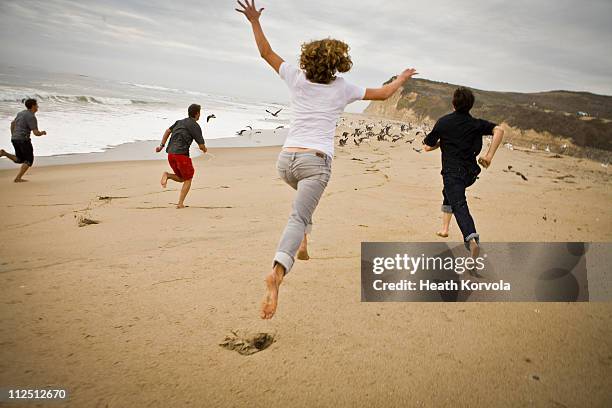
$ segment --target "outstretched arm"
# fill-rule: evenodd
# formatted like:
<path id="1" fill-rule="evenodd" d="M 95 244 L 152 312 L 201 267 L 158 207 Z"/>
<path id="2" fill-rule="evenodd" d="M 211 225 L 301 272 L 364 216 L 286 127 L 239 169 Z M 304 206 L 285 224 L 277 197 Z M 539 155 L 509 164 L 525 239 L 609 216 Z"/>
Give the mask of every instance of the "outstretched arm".
<path id="1" fill-rule="evenodd" d="M 159 153 L 164 147 L 167 141 L 167 140 L 172 132 L 172 130 L 171 129 L 167 129 L 164 134 L 160 145 L 156 147 L 156 152 Z"/>
<path id="2" fill-rule="evenodd" d="M 235 10 L 245 15 L 249 22 L 251 23 L 256 43 L 258 47 L 261 57 L 278 73 L 280 66 L 284 60 L 273 51 L 266 37 L 260 24 L 259 19 L 264 8 L 257 10 L 255 4 L 255 0 L 252 0 L 250 4 L 248 0 L 244 0 L 245 4 L 238 0 L 238 3 L 243 9 L 236 8 Z"/>
<path id="3" fill-rule="evenodd" d="M 485 156 L 479 158 L 478 162 L 485 168 L 487 168 L 490 166 L 494 156 L 503 139 L 504 131 L 500 126 L 496 126 L 493 131 L 493 138 L 488 150 Z"/>
<path id="4" fill-rule="evenodd" d="M 391 82 L 379 88 L 367 88 L 365 93 L 364 100 L 385 100 L 392 96 L 404 83 L 414 75 L 418 74 L 415 69 L 411 68 L 412 69 L 406 69 Z"/>

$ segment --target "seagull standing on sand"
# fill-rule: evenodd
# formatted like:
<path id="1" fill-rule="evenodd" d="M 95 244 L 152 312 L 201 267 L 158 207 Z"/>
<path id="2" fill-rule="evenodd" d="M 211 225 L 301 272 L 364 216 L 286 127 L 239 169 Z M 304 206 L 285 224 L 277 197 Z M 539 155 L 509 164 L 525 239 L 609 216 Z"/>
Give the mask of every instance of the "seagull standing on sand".
<path id="1" fill-rule="evenodd" d="M 339 141 L 339 146 L 345 146 L 348 139 L 349 134 L 348 132 L 344 132 L 341 139 Z"/>

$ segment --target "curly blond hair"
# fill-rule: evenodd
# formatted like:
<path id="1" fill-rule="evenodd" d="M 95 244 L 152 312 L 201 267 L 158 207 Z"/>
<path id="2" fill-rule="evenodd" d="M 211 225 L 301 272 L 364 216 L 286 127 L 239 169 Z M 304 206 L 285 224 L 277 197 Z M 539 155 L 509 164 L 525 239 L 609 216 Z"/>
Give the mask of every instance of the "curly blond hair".
<path id="1" fill-rule="evenodd" d="M 352 62 L 348 53 L 350 48 L 347 43 L 337 40 L 328 38 L 326 39 L 313 41 L 302 44 L 301 49 L 300 65 L 301 69 L 305 71 L 306 78 L 311 82 L 323 84 L 328 84 L 335 79 L 336 72 L 348 72 L 352 66 Z"/>

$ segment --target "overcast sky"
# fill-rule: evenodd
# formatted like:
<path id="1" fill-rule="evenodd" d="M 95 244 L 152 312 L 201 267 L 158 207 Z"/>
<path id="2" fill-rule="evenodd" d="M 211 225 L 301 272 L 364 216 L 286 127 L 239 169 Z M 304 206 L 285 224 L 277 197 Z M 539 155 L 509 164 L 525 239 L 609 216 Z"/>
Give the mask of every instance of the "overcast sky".
<path id="1" fill-rule="evenodd" d="M 300 43 L 329 36 L 350 43 L 354 66 L 347 78 L 363 86 L 376 86 L 407 67 L 417 67 L 421 77 L 484 89 L 526 92 L 556 89 L 584 90 L 612 95 L 612 0 L 569 1 L 565 0 L 432 0 L 422 1 L 268 0 L 257 2 L 258 7 L 265 7 L 261 21 L 273 49 L 286 60 L 297 61 Z M 106 78 L 268 100 L 287 100 L 287 93 L 282 83 L 259 57 L 249 24 L 243 16 L 234 11 L 235 2 L 231 0 L 42 0 L 0 0 L 0 52 L 3 61 L 12 65 L 40 66 L 46 70 L 87 74 Z"/>

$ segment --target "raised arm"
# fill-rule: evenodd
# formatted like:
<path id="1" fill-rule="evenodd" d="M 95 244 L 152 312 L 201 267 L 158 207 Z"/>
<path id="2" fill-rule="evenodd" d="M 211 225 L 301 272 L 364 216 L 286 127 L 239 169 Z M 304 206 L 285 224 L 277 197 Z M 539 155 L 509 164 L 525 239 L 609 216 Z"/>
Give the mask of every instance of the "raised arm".
<path id="1" fill-rule="evenodd" d="M 367 88 L 365 93 L 364 100 L 385 100 L 392 96 L 404 83 L 414 75 L 418 74 L 414 68 L 405 70 L 392 81 L 389 83 L 379 88 Z"/>
<path id="2" fill-rule="evenodd" d="M 258 49 L 262 58 L 278 73 L 280 66 L 284 60 L 273 51 L 266 37 L 260 24 L 259 19 L 264 8 L 257 9 L 253 0 L 250 4 L 248 0 L 244 0 L 245 4 L 238 0 L 238 3 L 242 9 L 236 8 L 235 10 L 243 14 L 251 24 Z"/>
<path id="3" fill-rule="evenodd" d="M 493 158 L 495 154 L 503 139 L 504 131 L 500 126 L 496 126 L 493 130 L 493 136 L 492 141 L 485 156 L 479 158 L 478 162 L 485 168 L 488 168 L 491 164 Z"/>
<path id="4" fill-rule="evenodd" d="M 157 153 L 161 152 L 163 148 L 164 148 L 167 141 L 167 140 L 172 132 L 172 130 L 171 129 L 167 129 L 164 133 L 162 140 L 159 146 L 156 147 L 156 151 Z"/>

